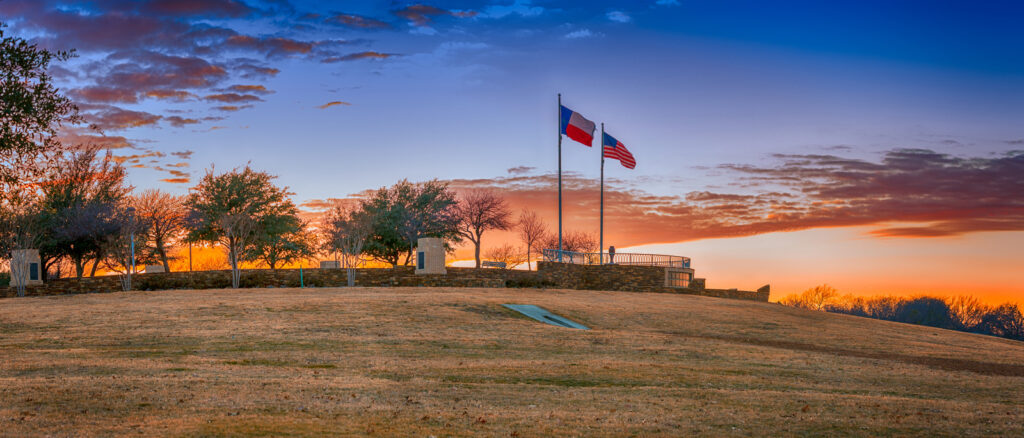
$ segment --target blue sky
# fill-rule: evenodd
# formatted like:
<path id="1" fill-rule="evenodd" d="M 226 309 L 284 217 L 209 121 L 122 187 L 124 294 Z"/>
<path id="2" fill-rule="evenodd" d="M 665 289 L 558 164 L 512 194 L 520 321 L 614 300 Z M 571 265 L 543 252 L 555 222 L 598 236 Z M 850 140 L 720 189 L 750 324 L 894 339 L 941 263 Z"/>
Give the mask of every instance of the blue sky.
<path id="1" fill-rule="evenodd" d="M 601 124 L 632 151 L 639 163 L 634 171 L 610 164 L 606 172 L 620 208 L 611 219 L 631 230 L 661 227 L 659 235 L 620 231 L 620 241 L 635 245 L 834 227 L 864 226 L 873 242 L 895 237 L 932 238 L 1024 230 L 1024 209 L 1019 198 L 1024 145 L 1024 32 L 1019 31 L 1024 5 L 1018 2 L 872 1 L 465 1 L 417 3 L 386 1 L 311 2 L 215 0 L 0 1 L 0 17 L 12 32 L 51 48 L 77 48 L 80 55 L 57 76 L 124 159 L 134 186 L 184 193 L 209 166 L 224 170 L 249 163 L 279 176 L 300 203 L 343 197 L 403 179 L 450 179 L 458 189 L 481 187 L 506 191 L 514 202 L 550 215 L 554 200 L 550 176 L 556 165 L 556 94 L 563 93 L 563 104 Z M 579 227 L 592 227 L 599 151 L 566 140 L 563 159 L 575 185 L 567 200 L 568 217 Z"/>

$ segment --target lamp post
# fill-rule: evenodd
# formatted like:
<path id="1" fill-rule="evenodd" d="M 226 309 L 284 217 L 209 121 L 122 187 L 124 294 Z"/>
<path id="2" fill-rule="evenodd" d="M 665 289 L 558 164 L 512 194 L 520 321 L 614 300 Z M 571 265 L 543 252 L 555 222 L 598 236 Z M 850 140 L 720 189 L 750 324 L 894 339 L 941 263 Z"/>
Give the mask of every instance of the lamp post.
<path id="1" fill-rule="evenodd" d="M 128 288 L 131 289 L 131 281 L 132 275 L 135 269 L 135 246 L 134 242 L 135 220 L 135 215 L 136 209 L 133 207 L 128 207 L 127 211 L 130 217 L 130 265 L 128 269 Z"/>

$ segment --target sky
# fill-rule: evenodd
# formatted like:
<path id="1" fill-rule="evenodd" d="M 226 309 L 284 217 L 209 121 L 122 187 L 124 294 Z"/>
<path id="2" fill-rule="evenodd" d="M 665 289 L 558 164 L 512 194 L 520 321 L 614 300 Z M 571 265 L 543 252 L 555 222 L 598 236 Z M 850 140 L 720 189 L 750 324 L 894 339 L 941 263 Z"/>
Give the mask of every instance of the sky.
<path id="1" fill-rule="evenodd" d="M 1017 2 L 875 1 L 580 1 L 503 0 L 414 3 L 383 1 L 96 0 L 91 2 L 2 0 L 0 10 L 7 32 L 52 49 L 75 49 L 78 57 L 53 68 L 55 79 L 100 131 L 66 126 L 65 141 L 108 144 L 128 169 L 131 184 L 184 195 L 209 168 L 218 172 L 245 165 L 271 172 L 310 213 L 398 180 L 446 179 L 458 190 L 492 189 L 505 195 L 514 209 L 535 209 L 556 228 L 557 101 L 600 124 L 631 150 L 638 164 L 631 171 L 610 160 L 605 166 L 605 241 L 619 249 L 686 255 L 709 286 L 753 289 L 771 283 L 774 299 L 826 282 L 850 294 L 972 294 L 993 302 L 1024 299 L 1024 214 L 1024 33 L 1018 30 L 1024 6 Z M 565 229 L 597 233 L 600 150 L 565 139 L 563 145 Z M 515 239 L 509 233 L 485 235 L 485 248 Z"/>

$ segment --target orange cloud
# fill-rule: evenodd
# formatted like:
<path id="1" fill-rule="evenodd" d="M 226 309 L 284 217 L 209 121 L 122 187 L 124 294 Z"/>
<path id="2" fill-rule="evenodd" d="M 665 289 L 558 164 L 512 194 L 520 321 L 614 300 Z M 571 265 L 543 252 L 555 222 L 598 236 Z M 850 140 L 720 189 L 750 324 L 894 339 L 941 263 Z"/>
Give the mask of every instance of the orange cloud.
<path id="1" fill-rule="evenodd" d="M 347 102 L 339 101 L 334 101 L 318 106 L 318 108 L 323 109 L 325 109 L 334 106 L 341 105 L 350 106 L 351 104 Z"/>

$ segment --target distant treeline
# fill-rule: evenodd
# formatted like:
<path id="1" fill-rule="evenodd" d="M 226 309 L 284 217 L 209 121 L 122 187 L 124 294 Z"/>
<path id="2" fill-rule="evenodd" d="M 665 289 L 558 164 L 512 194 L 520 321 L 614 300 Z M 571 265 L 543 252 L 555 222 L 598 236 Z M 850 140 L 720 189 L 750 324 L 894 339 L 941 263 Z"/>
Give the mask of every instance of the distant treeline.
<path id="1" fill-rule="evenodd" d="M 878 297 L 858 297 L 850 295 L 840 296 L 835 289 L 827 285 L 822 285 L 807 290 L 802 293 L 788 296 L 781 300 L 781 304 L 794 307 L 860 316 L 884 320 L 983 334 L 1024 341 L 1024 316 L 1019 305 L 1011 303 L 994 306 L 983 303 L 975 297 L 959 296 L 945 299 L 927 296 L 907 297 L 882 296 Z"/>

